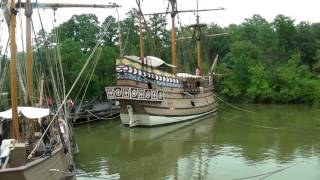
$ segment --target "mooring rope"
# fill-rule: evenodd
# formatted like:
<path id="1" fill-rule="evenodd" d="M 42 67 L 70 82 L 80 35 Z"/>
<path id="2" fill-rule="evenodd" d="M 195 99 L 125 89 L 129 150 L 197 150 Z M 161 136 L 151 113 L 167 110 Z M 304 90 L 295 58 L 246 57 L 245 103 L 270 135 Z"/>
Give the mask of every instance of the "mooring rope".
<path id="1" fill-rule="evenodd" d="M 119 113 L 111 113 L 111 114 L 106 116 L 100 117 L 92 113 L 91 111 L 87 110 L 85 111 L 87 112 L 94 117 L 98 119 L 106 119 L 107 121 L 107 119 L 113 119 L 117 117 L 119 117 L 119 115 L 115 117 L 114 117 L 111 116 L 114 116 L 115 115 Z M 110 118 L 108 117 L 113 117 Z"/>
<path id="2" fill-rule="evenodd" d="M 257 112 L 253 111 L 241 108 L 233 105 L 223 100 L 223 99 L 216 95 L 215 97 L 222 102 L 230 107 L 231 107 L 238 110 L 247 112 L 251 113 L 255 113 Z"/>
<path id="3" fill-rule="evenodd" d="M 259 112 L 246 109 L 242 108 L 239 107 L 231 104 L 227 102 L 221 98 L 219 96 L 215 95 L 216 98 L 223 103 L 232 108 L 235 109 L 245 112 L 251 113 L 262 114 L 267 115 L 271 113 L 269 113 Z M 320 109 L 310 112 L 304 113 L 282 113 L 282 115 L 303 115 L 313 113 L 319 113 L 320 111 Z"/>

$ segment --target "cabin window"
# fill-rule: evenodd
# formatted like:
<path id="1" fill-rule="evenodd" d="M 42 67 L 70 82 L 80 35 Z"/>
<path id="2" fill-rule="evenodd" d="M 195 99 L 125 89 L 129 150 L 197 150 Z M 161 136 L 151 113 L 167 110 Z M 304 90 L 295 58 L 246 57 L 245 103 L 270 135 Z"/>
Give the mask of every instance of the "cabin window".
<path id="1" fill-rule="evenodd" d="M 152 83 L 150 82 L 148 82 L 148 89 L 152 89 Z"/>

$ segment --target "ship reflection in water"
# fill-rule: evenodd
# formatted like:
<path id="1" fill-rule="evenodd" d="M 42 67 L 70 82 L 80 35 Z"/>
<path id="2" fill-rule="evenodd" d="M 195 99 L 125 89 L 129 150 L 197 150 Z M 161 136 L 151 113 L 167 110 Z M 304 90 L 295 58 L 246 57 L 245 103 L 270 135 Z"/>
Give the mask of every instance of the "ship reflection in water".
<path id="1" fill-rule="evenodd" d="M 253 105 L 244 107 L 252 110 L 258 113 L 250 113 L 233 110 L 221 107 L 217 116 L 195 122 L 181 123 L 167 126 L 151 128 L 136 128 L 130 129 L 122 125 L 119 119 L 83 125 L 76 127 L 76 136 L 80 151 L 77 158 L 77 179 L 97 179 L 101 178 L 120 179 L 235 179 L 269 173 L 255 178 L 259 179 L 265 177 L 269 179 L 320 179 L 320 139 L 319 135 L 320 127 L 320 110 L 306 106 L 261 106 Z"/>

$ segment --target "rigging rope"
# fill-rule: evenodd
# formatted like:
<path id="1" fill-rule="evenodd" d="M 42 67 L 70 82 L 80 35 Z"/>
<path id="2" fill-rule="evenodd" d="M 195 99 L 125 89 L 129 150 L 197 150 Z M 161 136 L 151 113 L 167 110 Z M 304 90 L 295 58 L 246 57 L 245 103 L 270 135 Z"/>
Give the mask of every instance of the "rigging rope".
<path id="1" fill-rule="evenodd" d="M 77 95 L 75 101 L 77 100 L 79 95 L 80 95 L 80 91 L 81 92 L 83 87 L 84 87 L 85 82 L 87 81 L 87 84 L 84 92 L 79 105 L 78 112 L 80 109 L 85 96 L 91 80 L 94 72 L 96 68 L 97 64 L 100 59 L 101 52 L 102 50 L 100 49 L 98 53 L 100 54 L 98 55 L 97 55 L 94 61 L 92 70 L 89 78 L 89 72 L 87 75 L 85 79 L 83 84 L 82 84 L 78 94 Z M 107 24 L 103 26 L 103 28 L 106 32 L 110 27 L 111 23 L 111 19 Z"/>
<path id="2" fill-rule="evenodd" d="M 81 76 L 87 67 L 92 58 L 95 53 L 97 49 L 101 44 L 103 42 L 102 40 L 105 36 L 105 34 L 101 34 L 101 35 L 98 39 L 95 46 L 87 59 L 83 67 L 72 85 L 70 89 L 59 106 L 56 113 L 55 113 L 43 134 L 40 138 L 38 143 L 36 145 L 32 150 L 28 156 L 28 159 L 31 159 L 34 154 L 36 149 L 37 149 L 44 137 L 44 134 L 46 134 L 50 127 L 53 123 L 56 118 L 57 118 L 58 114 L 62 108 L 65 103 L 66 103 L 67 99 L 73 90 L 75 86 L 78 82 Z M 108 29 L 103 29 L 106 30 Z M 65 123 L 68 124 L 70 123 Z"/>
<path id="3" fill-rule="evenodd" d="M 258 112 L 242 108 L 238 107 L 227 102 L 218 96 L 216 95 L 215 97 L 220 101 L 230 107 L 234 109 L 236 109 L 244 112 L 253 113 L 268 115 L 271 113 L 268 113 Z M 301 115 L 310 114 L 310 112 L 306 113 L 297 113 L 281 114 L 284 115 Z M 319 110 L 312 111 L 312 113 L 318 113 L 320 112 L 320 108 Z"/>
<path id="4" fill-rule="evenodd" d="M 92 71 L 91 72 L 90 77 L 88 79 L 86 87 L 82 97 L 79 105 L 79 109 L 77 110 L 79 110 L 81 106 L 85 96 L 87 92 L 87 90 L 89 86 L 91 80 L 96 67 L 98 62 L 100 58 L 101 53 L 101 49 L 100 48 L 97 56 L 96 54 L 96 57 L 93 64 L 94 64 L 93 67 Z"/>
<path id="5" fill-rule="evenodd" d="M 85 123 L 94 121 L 99 120 L 109 120 L 118 118 L 120 115 L 121 114 L 115 113 L 105 116 L 101 117 L 97 116 L 90 112 L 91 111 L 86 110 L 86 112 L 87 112 L 91 115 L 97 119 L 95 119 L 91 120 L 82 122 L 76 122 L 72 124 L 77 125 Z"/>
<path id="6" fill-rule="evenodd" d="M 127 33 L 128 31 L 125 42 L 123 46 L 123 52 L 124 50 L 123 54 L 125 51 L 128 40 L 128 36 L 129 37 L 131 31 L 130 26 L 127 28 Z"/>
<path id="7" fill-rule="evenodd" d="M 215 97 L 220 101 L 227 105 L 228 105 L 228 106 L 241 111 L 252 113 L 256 113 L 256 112 L 249 110 L 238 107 L 231 104 L 223 100 L 223 99 L 216 95 Z"/>
<path id="8" fill-rule="evenodd" d="M 57 30 L 55 31 L 56 37 L 57 48 L 58 61 L 60 73 L 62 82 L 62 93 L 64 98 L 66 94 L 65 82 L 63 70 L 62 65 L 62 61 L 60 49 L 59 42 L 59 35 L 57 31 Z M 66 105 L 65 107 L 65 112 L 66 110 Z"/>
<path id="9" fill-rule="evenodd" d="M 9 74 L 7 72 L 9 68 L 9 64 L 10 65 L 8 60 L 6 58 L 6 54 L 8 53 L 9 39 L 10 38 L 8 38 L 4 52 L 4 54 L 1 59 L 2 59 L 2 61 L 5 61 L 4 70 L 2 72 L 2 76 L 0 73 L 0 93 L 2 93 L 5 87 L 4 84 L 6 81 L 6 76 L 7 78 Z M 0 64 L 2 64 L 2 63 L 0 60 Z M 1 99 L 2 95 L 1 97 L 0 95 L 0 101 Z"/>
<path id="10" fill-rule="evenodd" d="M 32 28 L 32 32 L 33 32 L 36 45 L 37 49 L 36 50 L 39 55 L 39 59 L 37 60 L 41 61 L 43 58 L 42 53 L 40 51 L 39 39 L 38 39 L 35 28 L 34 27 L 33 20 L 31 16 Z M 35 79 L 37 84 L 39 84 L 40 79 L 41 75 L 40 76 L 40 72 L 39 68 L 40 70 L 42 66 L 41 62 L 40 64 L 36 64 L 40 67 L 33 68 L 35 72 Z M 38 89 L 40 89 L 39 87 Z"/>
<path id="11" fill-rule="evenodd" d="M 26 86 L 26 79 L 22 77 L 26 77 L 24 76 L 22 76 L 22 69 L 21 62 L 22 60 L 20 59 L 24 59 L 23 56 L 18 56 L 17 58 L 18 58 L 17 62 L 17 66 L 16 69 L 17 67 L 18 80 L 21 87 L 22 92 L 23 92 L 25 98 L 27 96 L 26 89 L 25 84 Z M 23 31 L 22 18 L 22 14 L 21 16 L 22 12 L 20 10 L 18 14 L 20 25 L 21 35 L 22 47 L 23 55 L 25 54 L 24 48 Z"/>

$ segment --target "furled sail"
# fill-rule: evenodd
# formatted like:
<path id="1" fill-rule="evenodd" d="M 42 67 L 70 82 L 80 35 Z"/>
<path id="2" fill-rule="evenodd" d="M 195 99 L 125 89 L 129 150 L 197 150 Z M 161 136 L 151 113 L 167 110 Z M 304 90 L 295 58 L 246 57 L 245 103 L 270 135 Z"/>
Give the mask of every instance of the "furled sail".
<path id="1" fill-rule="evenodd" d="M 143 59 L 143 63 L 148 65 L 149 66 L 156 67 L 160 66 L 164 64 L 170 67 L 175 67 L 174 65 L 166 63 L 166 62 L 161 59 L 157 57 L 152 56 L 148 56 Z M 124 57 L 137 62 L 142 63 L 141 58 L 137 56 L 132 55 L 130 56 L 124 56 Z"/>

